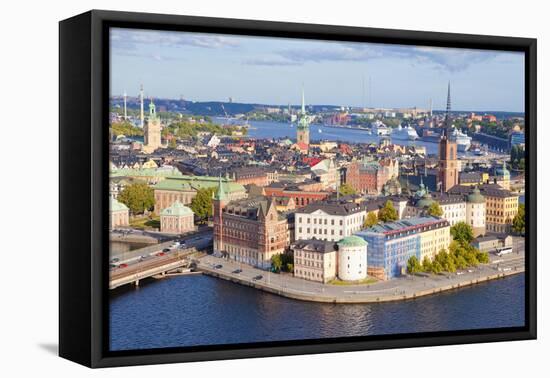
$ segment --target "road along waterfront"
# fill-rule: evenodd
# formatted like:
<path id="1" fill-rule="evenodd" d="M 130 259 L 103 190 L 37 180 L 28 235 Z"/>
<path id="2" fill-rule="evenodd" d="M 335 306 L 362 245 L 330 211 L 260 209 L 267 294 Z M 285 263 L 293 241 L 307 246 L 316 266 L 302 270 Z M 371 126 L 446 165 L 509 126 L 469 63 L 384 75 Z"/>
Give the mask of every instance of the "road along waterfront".
<path id="1" fill-rule="evenodd" d="M 523 251 L 502 256 L 503 257 L 491 256 L 490 264 L 482 264 L 477 267 L 452 273 L 435 275 L 431 274 L 410 276 L 364 285 L 332 285 L 298 279 L 286 274 L 278 274 L 267 272 L 242 264 L 212 256 L 204 256 L 198 260 L 198 268 L 206 274 L 240 284 L 289 298 L 307 301 L 335 303 L 370 303 L 406 300 L 460 288 L 524 272 L 525 261 Z"/>

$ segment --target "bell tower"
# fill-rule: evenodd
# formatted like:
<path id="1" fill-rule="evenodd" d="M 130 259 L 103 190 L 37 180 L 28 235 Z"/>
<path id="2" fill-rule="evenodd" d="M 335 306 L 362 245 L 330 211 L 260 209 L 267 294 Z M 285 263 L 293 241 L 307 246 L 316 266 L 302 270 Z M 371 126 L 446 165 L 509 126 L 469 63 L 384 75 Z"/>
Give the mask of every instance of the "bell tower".
<path id="1" fill-rule="evenodd" d="M 310 139 L 309 136 L 309 124 L 310 122 L 307 114 L 305 108 L 305 97 L 304 90 L 302 87 L 302 93 L 301 112 L 297 128 L 297 143 L 303 143 L 309 146 Z"/>

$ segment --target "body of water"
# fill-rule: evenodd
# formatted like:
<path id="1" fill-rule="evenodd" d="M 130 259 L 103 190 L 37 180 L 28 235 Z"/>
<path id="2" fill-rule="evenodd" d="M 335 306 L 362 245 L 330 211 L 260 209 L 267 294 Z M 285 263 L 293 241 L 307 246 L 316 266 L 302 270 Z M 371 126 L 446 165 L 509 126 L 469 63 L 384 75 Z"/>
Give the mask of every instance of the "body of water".
<path id="1" fill-rule="evenodd" d="M 343 128 L 328 127 L 320 124 L 312 124 L 310 127 L 310 141 L 326 140 L 353 143 L 378 143 L 382 137 L 371 135 L 365 131 Z M 296 126 L 288 123 L 268 121 L 249 121 L 250 127 L 248 131 L 248 136 L 256 138 L 285 138 L 296 139 Z M 425 146 L 428 154 L 436 154 L 438 150 L 438 144 L 419 140 L 414 141 L 391 139 L 395 144 L 404 145 Z M 221 123 L 225 122 L 224 119 L 214 118 L 214 122 Z"/>
<path id="2" fill-rule="evenodd" d="M 276 341 L 387 334 L 523 326 L 525 321 L 524 273 L 466 288 L 407 301 L 375 304 L 330 304 L 306 302 L 289 299 L 204 275 L 174 277 L 158 281 L 143 282 L 138 288 L 128 286 L 112 293 L 110 303 L 110 350 L 124 350 L 269 341 Z"/>

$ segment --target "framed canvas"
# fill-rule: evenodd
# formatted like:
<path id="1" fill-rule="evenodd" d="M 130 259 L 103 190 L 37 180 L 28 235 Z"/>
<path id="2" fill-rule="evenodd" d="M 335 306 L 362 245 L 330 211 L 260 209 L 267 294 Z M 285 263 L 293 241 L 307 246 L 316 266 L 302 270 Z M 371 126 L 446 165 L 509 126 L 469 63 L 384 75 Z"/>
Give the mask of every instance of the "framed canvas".
<path id="1" fill-rule="evenodd" d="M 531 339 L 536 338 L 536 43 L 535 39 L 103 11 L 94 10 L 60 22 L 60 200 L 59 353 L 63 357 L 90 367 L 100 367 Z"/>

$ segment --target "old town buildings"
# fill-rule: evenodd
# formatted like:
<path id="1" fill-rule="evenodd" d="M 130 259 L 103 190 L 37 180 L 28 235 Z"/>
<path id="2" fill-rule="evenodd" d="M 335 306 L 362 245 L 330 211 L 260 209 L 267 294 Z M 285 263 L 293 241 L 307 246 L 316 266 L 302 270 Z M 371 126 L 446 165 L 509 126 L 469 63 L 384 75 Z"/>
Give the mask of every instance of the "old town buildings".
<path id="1" fill-rule="evenodd" d="M 283 253 L 288 243 L 288 225 L 286 217 L 277 212 L 275 201 L 270 198 L 260 197 L 231 201 L 225 188 L 226 183 L 220 180 L 213 202 L 214 254 L 264 269 L 271 267 L 271 257 L 276 254 Z"/>

